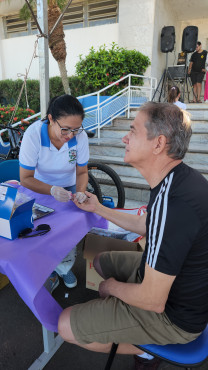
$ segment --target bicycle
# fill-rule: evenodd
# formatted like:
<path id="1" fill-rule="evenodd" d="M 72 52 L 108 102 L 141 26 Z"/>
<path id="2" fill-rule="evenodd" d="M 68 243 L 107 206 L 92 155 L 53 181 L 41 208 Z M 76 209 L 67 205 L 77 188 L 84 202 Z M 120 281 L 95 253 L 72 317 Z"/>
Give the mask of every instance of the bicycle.
<path id="1" fill-rule="evenodd" d="M 105 198 L 113 198 L 115 208 L 123 208 L 125 203 L 125 192 L 123 184 L 118 174 L 109 166 L 105 164 L 92 162 L 88 162 L 88 172 L 89 176 L 94 176 L 94 177 L 97 181 L 101 189 L 102 197 L 102 203 Z"/>
<path id="2" fill-rule="evenodd" d="M 8 147 L 9 149 L 7 153 L 6 154 L 0 153 L 0 160 L 18 159 L 21 142 L 24 132 L 20 127 L 18 128 L 14 128 L 10 126 L 5 126 L 0 124 L 0 129 L 7 129 L 8 131 L 9 146 Z"/>

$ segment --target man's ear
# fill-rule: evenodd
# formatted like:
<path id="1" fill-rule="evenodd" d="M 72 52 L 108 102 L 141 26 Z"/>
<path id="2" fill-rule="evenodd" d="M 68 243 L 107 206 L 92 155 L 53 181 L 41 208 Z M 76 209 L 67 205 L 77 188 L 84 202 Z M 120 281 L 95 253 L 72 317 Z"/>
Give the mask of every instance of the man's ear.
<path id="1" fill-rule="evenodd" d="M 155 138 L 155 144 L 153 152 L 153 154 L 157 154 L 156 155 L 161 153 L 166 147 L 167 142 L 167 138 L 163 135 L 159 135 L 159 136 Z"/>

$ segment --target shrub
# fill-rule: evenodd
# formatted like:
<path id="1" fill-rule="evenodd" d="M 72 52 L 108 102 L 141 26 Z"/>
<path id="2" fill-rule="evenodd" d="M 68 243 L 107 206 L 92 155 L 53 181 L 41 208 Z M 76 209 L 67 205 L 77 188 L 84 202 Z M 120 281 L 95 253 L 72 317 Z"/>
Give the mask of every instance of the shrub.
<path id="1" fill-rule="evenodd" d="M 19 79 L 17 80 L 10 80 L 8 79 L 0 81 L 0 104 L 6 106 L 11 105 L 15 105 L 17 101 L 22 85 L 23 81 Z M 38 80 L 31 80 L 27 79 L 27 92 L 28 100 L 30 108 L 36 112 L 40 112 L 40 95 L 39 88 L 40 88 Z M 82 81 L 76 76 L 70 76 L 69 79 L 69 84 L 71 88 L 72 94 L 74 96 L 84 95 L 88 93 L 85 86 L 84 81 Z M 53 77 L 49 79 L 50 98 L 60 95 L 64 94 L 63 86 L 60 77 Z M 19 106 L 26 109 L 27 105 L 25 96 L 25 92 L 23 91 Z"/>
<path id="2" fill-rule="evenodd" d="M 25 108 L 21 108 L 19 107 L 16 112 L 12 122 L 10 123 L 13 124 L 20 121 L 21 121 L 21 125 L 20 126 L 21 130 L 25 131 L 29 125 L 37 119 L 36 117 L 34 120 L 27 121 L 26 119 L 34 114 L 35 114 L 34 110 Z M 14 106 L 9 105 L 7 106 L 0 106 L 0 125 L 2 125 L 6 126 L 10 121 L 12 115 L 15 108 Z M 3 133 L 1 135 L 3 141 L 8 141 L 8 131 L 7 131 Z"/>
<path id="3" fill-rule="evenodd" d="M 76 65 L 76 73 L 80 80 L 80 81 L 84 81 L 87 93 L 97 91 L 116 81 L 122 77 L 131 73 L 143 75 L 150 63 L 149 58 L 138 51 L 134 50 L 128 50 L 120 47 L 113 42 L 111 49 L 107 50 L 105 45 L 100 47 L 97 52 L 92 46 L 88 55 L 84 57 L 80 54 L 79 61 Z M 123 88 L 127 81 L 123 81 L 119 86 L 114 86 L 109 91 L 111 95 L 115 94 L 118 91 Z M 132 80 L 132 83 L 138 84 L 138 79 Z M 141 78 L 140 85 L 143 81 Z"/>
<path id="4" fill-rule="evenodd" d="M 17 101 L 23 82 L 21 79 L 13 80 L 12 80 L 6 79 L 8 80 L 4 80 L 0 81 L 0 90 L 1 94 L 0 99 L 0 104 L 8 105 L 15 105 Z M 40 102 L 39 85 L 39 81 L 37 80 L 27 80 L 27 95 L 30 108 L 37 112 L 41 111 L 40 110 Z M 20 101 L 19 106 L 26 109 L 27 108 L 27 104 L 25 96 L 25 92 L 23 91 Z"/>

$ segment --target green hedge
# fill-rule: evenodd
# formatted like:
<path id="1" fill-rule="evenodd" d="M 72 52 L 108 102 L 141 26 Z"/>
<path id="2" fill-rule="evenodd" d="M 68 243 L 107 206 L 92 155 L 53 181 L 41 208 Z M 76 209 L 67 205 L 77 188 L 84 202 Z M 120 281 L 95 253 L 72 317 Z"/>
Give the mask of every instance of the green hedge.
<path id="1" fill-rule="evenodd" d="M 9 79 L 0 81 L 0 105 L 15 105 L 17 101 L 23 82 L 21 79 L 15 80 L 10 80 Z M 39 80 L 31 80 L 27 79 L 27 92 L 29 107 L 35 111 L 36 113 L 40 111 L 40 101 L 39 84 Z M 64 94 L 64 91 L 60 77 L 54 77 L 49 79 L 50 98 L 60 95 Z M 83 85 L 80 81 L 78 77 L 74 76 L 69 77 L 69 82 L 73 96 L 77 96 L 82 95 L 88 92 L 84 91 Z M 23 91 L 19 106 L 23 108 L 27 107 L 25 95 L 25 92 Z"/>
<path id="2" fill-rule="evenodd" d="M 76 66 L 76 76 L 69 77 L 69 85 L 73 96 L 79 96 L 91 93 L 99 90 L 109 85 L 123 76 L 130 74 L 130 73 L 143 75 L 150 63 L 149 58 L 138 51 L 121 48 L 113 42 L 111 49 L 107 49 L 105 45 L 100 47 L 96 52 L 94 48 L 91 48 L 89 54 L 84 57 L 80 56 L 80 59 Z M 6 80 L 0 81 L 0 105 L 15 105 L 22 86 L 23 81 L 19 79 L 17 80 Z M 35 111 L 37 114 L 40 110 L 39 80 L 27 80 L 27 91 L 29 107 Z M 60 77 L 49 78 L 50 98 L 64 94 L 64 91 Z M 108 95 L 112 95 L 127 85 L 127 79 L 108 90 Z M 19 106 L 23 108 L 26 108 L 25 92 L 23 91 Z M 132 78 L 132 84 L 143 84 L 143 79 Z"/>

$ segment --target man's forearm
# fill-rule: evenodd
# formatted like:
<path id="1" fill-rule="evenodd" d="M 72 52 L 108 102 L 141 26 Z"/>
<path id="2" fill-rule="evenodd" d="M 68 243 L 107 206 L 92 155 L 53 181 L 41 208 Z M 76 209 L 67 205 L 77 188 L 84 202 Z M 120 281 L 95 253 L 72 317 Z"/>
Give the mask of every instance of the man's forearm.
<path id="1" fill-rule="evenodd" d="M 105 207 L 100 204 L 99 203 L 98 209 L 97 207 L 96 213 L 101 216 L 121 227 L 132 232 L 142 235 L 146 235 L 146 214 L 142 215 L 143 216 L 134 215 L 127 213 L 116 211 L 116 210 Z"/>
<path id="2" fill-rule="evenodd" d="M 163 312 L 164 306 L 159 304 L 153 300 L 152 294 L 148 294 L 148 291 L 144 290 L 142 284 L 130 283 L 125 283 L 117 281 L 113 278 L 110 278 L 100 284 L 99 291 L 101 296 L 113 296 L 121 300 L 127 304 L 133 306 L 149 311 L 153 311 L 158 313 Z"/>

